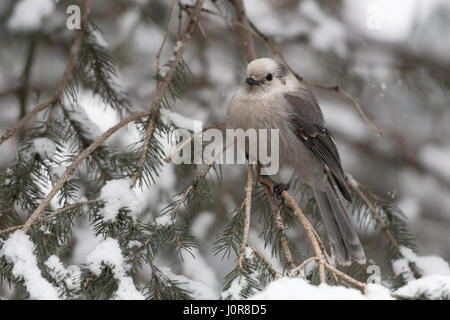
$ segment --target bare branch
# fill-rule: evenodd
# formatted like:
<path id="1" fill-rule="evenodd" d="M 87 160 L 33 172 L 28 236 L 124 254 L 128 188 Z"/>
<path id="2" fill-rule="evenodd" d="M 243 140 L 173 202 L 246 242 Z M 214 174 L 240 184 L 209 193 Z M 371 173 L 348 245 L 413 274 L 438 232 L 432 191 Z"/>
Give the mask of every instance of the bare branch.
<path id="1" fill-rule="evenodd" d="M 251 164 L 248 164 L 247 169 L 247 183 L 245 193 L 246 194 L 244 204 L 245 202 L 245 217 L 243 235 L 241 244 L 240 249 L 239 262 L 239 266 L 242 271 L 243 267 L 243 263 L 245 254 L 245 250 L 247 246 L 250 228 L 251 208 L 252 195 L 253 187 L 253 169 Z"/>
<path id="2" fill-rule="evenodd" d="M 333 272 L 339 277 L 345 281 L 359 288 L 363 291 L 364 294 L 366 294 L 366 285 L 363 283 L 351 277 L 339 270 L 327 263 L 323 263 L 324 266 L 329 270 Z"/>
<path id="3" fill-rule="evenodd" d="M 244 47 L 246 58 L 248 62 L 257 59 L 256 51 L 255 50 L 252 36 L 248 29 L 250 28 L 240 28 L 240 32 L 242 43 Z M 239 23 L 245 27 L 249 27 L 249 22 L 245 11 L 245 7 L 242 0 L 232 0 L 233 4 L 235 8 L 237 20 Z"/>
<path id="4" fill-rule="evenodd" d="M 302 273 L 300 272 L 306 265 L 312 261 L 320 261 L 320 258 L 316 256 L 312 257 L 311 257 L 305 260 L 298 266 L 291 270 L 290 274 L 289 272 L 289 277 L 293 277 L 297 274 L 299 274 L 304 280 L 304 277 Z"/>
<path id="5" fill-rule="evenodd" d="M 159 72 L 160 66 L 160 57 L 163 49 L 167 40 L 170 29 L 170 27 L 172 22 L 173 14 L 175 6 L 178 2 L 178 0 L 173 0 L 172 3 L 169 13 L 169 19 L 166 30 L 164 35 L 163 40 L 157 53 L 156 58 L 156 72 Z M 159 79 L 158 78 L 156 84 L 158 88 L 159 83 Z"/>

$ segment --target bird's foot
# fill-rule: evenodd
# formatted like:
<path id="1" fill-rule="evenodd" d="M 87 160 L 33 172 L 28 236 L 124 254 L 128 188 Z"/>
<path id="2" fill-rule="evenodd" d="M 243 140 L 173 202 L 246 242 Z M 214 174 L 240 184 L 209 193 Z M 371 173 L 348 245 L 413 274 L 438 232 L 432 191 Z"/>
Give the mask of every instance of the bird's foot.
<path id="1" fill-rule="evenodd" d="M 282 200 L 282 192 L 285 191 L 289 190 L 290 186 L 289 182 L 288 184 L 278 183 L 280 184 L 275 184 L 273 188 L 273 192 L 278 200 Z"/>

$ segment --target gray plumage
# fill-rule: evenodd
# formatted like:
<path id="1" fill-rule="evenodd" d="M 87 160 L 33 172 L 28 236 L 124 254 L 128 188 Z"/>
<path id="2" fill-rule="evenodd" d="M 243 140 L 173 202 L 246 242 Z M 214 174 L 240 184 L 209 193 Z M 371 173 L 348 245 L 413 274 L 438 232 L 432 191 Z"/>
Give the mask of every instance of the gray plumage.
<path id="1" fill-rule="evenodd" d="M 280 166 L 293 168 L 299 180 L 313 188 L 315 197 L 321 213 L 321 217 L 325 227 L 331 247 L 338 263 L 342 265 L 349 265 L 353 260 L 364 265 L 366 259 L 363 249 L 334 186 L 335 184 L 344 198 L 351 202 L 350 194 L 347 186 L 338 151 L 331 133 L 326 129 L 322 112 L 313 94 L 304 87 L 288 70 L 284 65 L 272 59 L 264 58 L 252 61 L 247 68 L 247 84 L 240 88 L 233 97 L 228 105 L 227 118 L 227 127 L 234 129 L 279 129 L 279 136 Z"/>

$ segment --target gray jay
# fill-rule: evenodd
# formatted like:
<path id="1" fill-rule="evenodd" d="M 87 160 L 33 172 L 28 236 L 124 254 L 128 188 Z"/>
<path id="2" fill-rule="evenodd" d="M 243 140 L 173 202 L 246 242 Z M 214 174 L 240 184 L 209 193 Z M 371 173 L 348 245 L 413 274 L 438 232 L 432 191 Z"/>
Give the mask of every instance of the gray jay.
<path id="1" fill-rule="evenodd" d="M 280 166 L 293 168 L 299 181 L 308 185 L 312 188 L 331 247 L 338 264 L 348 265 L 355 261 L 361 264 L 365 264 L 365 254 L 358 237 L 343 206 L 338 191 L 350 202 L 351 198 L 335 142 L 330 132 L 325 126 L 323 115 L 314 95 L 281 63 L 269 58 L 261 58 L 248 63 L 246 83 L 235 93 L 228 106 L 227 115 L 227 127 L 231 129 L 279 129 L 279 158 Z M 273 191 L 279 195 L 290 186 L 284 184 L 277 184 Z"/>

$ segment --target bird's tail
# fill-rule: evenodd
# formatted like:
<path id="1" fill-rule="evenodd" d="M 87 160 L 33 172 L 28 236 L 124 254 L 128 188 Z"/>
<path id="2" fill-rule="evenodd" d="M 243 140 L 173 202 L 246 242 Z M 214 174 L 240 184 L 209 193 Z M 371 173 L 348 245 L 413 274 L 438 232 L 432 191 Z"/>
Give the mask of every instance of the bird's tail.
<path id="1" fill-rule="evenodd" d="M 338 264 L 343 265 L 350 265 L 353 260 L 360 264 L 365 264 L 366 260 L 365 254 L 358 237 L 340 200 L 334 188 L 327 181 L 327 187 L 325 191 L 322 191 L 314 188 L 314 193 L 328 237 L 330 245 L 335 255 Z"/>

